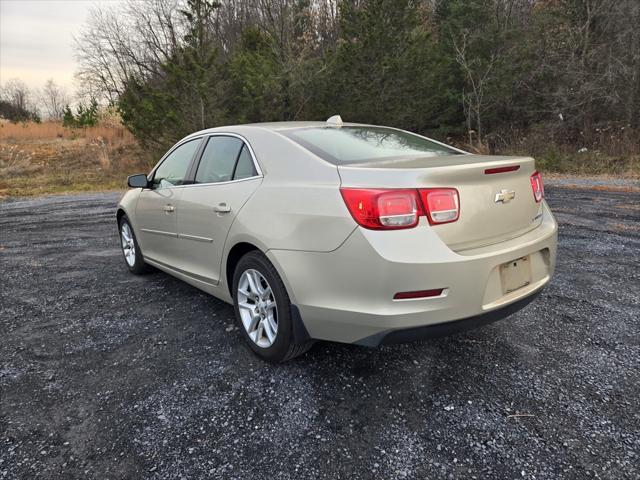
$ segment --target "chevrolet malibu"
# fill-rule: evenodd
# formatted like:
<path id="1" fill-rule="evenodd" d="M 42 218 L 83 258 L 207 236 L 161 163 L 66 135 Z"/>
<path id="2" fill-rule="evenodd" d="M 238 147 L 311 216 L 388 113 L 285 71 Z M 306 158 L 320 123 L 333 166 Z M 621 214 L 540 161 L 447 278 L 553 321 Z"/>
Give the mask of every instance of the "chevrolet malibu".
<path id="1" fill-rule="evenodd" d="M 233 305 L 239 329 L 250 347 L 259 357 L 272 362 L 286 361 L 306 351 L 316 339 L 371 346 L 415 340 L 469 329 L 506 317 L 530 303 L 550 280 L 556 263 L 557 225 L 544 199 L 543 183 L 531 157 L 473 155 L 410 132 L 393 128 L 345 123 L 337 115 L 326 122 L 283 122 L 222 127 L 201 131 L 184 138 L 168 151 L 149 174 L 134 175 L 128 178 L 129 190 L 118 203 L 117 219 L 124 258 L 130 271 L 140 275 L 152 265 Z"/>

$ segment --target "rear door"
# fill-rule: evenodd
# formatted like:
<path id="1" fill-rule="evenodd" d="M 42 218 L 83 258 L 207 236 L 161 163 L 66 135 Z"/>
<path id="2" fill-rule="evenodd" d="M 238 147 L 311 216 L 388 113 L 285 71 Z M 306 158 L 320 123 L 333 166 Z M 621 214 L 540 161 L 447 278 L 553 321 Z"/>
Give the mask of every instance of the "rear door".
<path id="1" fill-rule="evenodd" d="M 194 168 L 194 183 L 184 188 L 179 201 L 178 227 L 178 236 L 177 241 L 181 256 L 180 268 L 198 280 L 217 285 L 220 278 L 222 257 L 225 241 L 231 225 L 239 211 L 259 185 L 262 179 L 256 161 L 250 148 L 240 137 L 220 134 L 209 137 L 203 149 L 199 162 Z"/>
<path id="2" fill-rule="evenodd" d="M 189 167 L 197 151 L 202 139 L 198 138 L 182 143 L 169 152 L 153 172 L 151 188 L 142 190 L 136 208 L 136 233 L 145 257 L 168 265 L 175 261 L 177 241 L 177 224 L 176 220 L 178 200 L 188 174 Z"/>

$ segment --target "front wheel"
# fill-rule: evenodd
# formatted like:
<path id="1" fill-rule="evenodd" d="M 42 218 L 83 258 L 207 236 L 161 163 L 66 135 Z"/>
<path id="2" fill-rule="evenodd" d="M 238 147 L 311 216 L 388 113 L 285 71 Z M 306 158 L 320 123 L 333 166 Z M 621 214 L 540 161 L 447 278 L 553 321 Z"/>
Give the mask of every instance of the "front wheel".
<path id="1" fill-rule="evenodd" d="M 272 362 L 282 362 L 293 358 L 307 351 L 311 346 L 310 341 L 301 345 L 293 343 L 293 336 L 291 312 L 291 304 L 284 285 L 276 270 L 268 259 L 261 252 L 251 251 L 241 258 L 235 270 L 233 280 L 233 294 L 236 319 L 251 350 L 264 360 Z"/>
<path id="2" fill-rule="evenodd" d="M 141 274 L 147 272 L 149 268 L 144 260 L 139 246 L 127 215 L 123 215 L 119 222 L 119 231 L 122 249 L 125 261 L 128 268 L 133 274 Z"/>

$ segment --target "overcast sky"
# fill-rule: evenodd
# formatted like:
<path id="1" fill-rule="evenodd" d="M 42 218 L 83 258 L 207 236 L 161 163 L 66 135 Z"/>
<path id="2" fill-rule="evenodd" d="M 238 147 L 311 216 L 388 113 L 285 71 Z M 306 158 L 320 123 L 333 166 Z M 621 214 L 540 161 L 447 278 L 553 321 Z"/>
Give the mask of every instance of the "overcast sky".
<path id="1" fill-rule="evenodd" d="M 14 77 L 20 78 L 31 87 L 39 88 L 43 86 L 47 79 L 52 78 L 58 83 L 68 88 L 70 92 L 74 90 L 74 73 L 76 69 L 73 47 L 73 36 L 78 34 L 86 21 L 90 8 L 99 3 L 115 3 L 121 0 L 0 0 L 0 85 Z"/>

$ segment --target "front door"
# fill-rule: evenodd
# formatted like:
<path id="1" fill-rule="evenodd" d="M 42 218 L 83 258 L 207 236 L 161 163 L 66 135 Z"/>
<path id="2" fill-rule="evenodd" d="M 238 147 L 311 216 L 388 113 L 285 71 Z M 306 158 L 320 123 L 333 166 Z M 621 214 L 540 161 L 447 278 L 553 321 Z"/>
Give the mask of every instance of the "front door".
<path id="1" fill-rule="evenodd" d="M 151 188 L 142 190 L 136 208 L 136 223 L 134 227 L 144 257 L 162 263 L 171 264 L 175 257 L 177 238 L 177 213 L 178 200 L 182 194 L 183 184 L 187 176 L 189 166 L 202 139 L 198 138 L 181 144 L 172 150 L 162 161 L 153 173 Z"/>
<path id="2" fill-rule="evenodd" d="M 194 184 L 184 187 L 178 203 L 178 248 L 181 253 L 180 267 L 199 280 L 216 285 L 220 279 L 222 257 L 224 246 L 230 227 L 239 211 L 259 185 L 262 179 L 258 174 L 253 157 L 247 145 L 237 137 L 222 135 L 210 136 L 204 149 L 196 171 Z"/>

